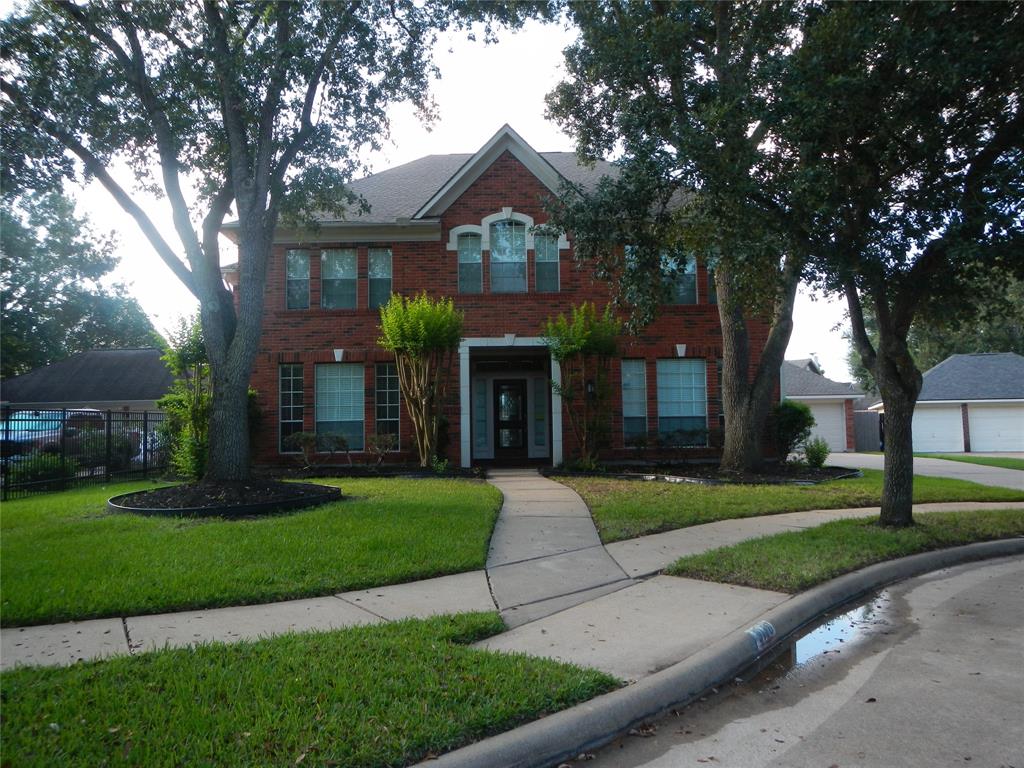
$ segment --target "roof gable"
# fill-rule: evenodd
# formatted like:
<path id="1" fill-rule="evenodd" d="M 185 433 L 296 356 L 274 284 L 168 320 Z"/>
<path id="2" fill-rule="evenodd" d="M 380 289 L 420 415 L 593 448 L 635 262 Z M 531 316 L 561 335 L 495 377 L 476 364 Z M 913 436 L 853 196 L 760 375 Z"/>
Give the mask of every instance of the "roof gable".
<path id="1" fill-rule="evenodd" d="M 864 394 L 851 384 L 836 382 L 825 377 L 813 371 L 805 364 L 811 361 L 784 361 L 782 379 L 783 393 L 785 397 L 818 397 L 859 398 Z"/>
<path id="2" fill-rule="evenodd" d="M 413 219 L 438 217 L 456 200 L 506 151 L 518 160 L 552 192 L 557 193 L 563 177 L 551 164 L 520 137 L 509 125 L 505 124 L 486 144 L 466 161 L 414 214 Z"/>

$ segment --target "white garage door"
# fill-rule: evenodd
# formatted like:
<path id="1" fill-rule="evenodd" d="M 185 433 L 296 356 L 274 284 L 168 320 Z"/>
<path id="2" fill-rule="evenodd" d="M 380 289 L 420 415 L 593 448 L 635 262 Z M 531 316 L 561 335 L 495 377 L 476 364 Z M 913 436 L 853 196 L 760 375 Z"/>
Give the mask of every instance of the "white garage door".
<path id="1" fill-rule="evenodd" d="M 913 448 L 915 452 L 962 452 L 964 448 L 961 412 L 959 405 L 945 406 L 923 406 L 919 403 L 913 416 Z"/>
<path id="2" fill-rule="evenodd" d="M 968 404 L 968 414 L 971 450 L 996 452 L 1003 451 L 1024 451 L 1024 403 L 1013 405 L 980 405 Z"/>
<path id="3" fill-rule="evenodd" d="M 807 402 L 815 419 L 816 424 L 812 429 L 811 436 L 826 439 L 832 452 L 846 452 L 845 412 L 843 403 L 821 403 Z"/>

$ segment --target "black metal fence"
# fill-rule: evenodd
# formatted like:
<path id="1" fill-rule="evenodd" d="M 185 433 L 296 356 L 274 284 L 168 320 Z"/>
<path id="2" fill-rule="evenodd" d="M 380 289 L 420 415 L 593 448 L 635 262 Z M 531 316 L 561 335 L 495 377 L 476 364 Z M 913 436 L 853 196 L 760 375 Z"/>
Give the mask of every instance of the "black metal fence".
<path id="1" fill-rule="evenodd" d="M 92 483 L 139 479 L 162 473 L 167 468 L 168 452 L 165 439 L 159 429 L 164 419 L 164 413 L 84 410 L 34 411 L 3 408 L 0 433 L 0 497 L 5 500 L 46 492 L 62 490 Z"/>

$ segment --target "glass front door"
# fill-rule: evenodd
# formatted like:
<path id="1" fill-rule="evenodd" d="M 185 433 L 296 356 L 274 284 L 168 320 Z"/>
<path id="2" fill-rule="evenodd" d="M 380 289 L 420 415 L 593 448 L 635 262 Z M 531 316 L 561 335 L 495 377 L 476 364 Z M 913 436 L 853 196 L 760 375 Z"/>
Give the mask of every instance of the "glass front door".
<path id="1" fill-rule="evenodd" d="M 495 459 L 525 457 L 527 452 L 526 379 L 498 380 L 494 382 Z"/>

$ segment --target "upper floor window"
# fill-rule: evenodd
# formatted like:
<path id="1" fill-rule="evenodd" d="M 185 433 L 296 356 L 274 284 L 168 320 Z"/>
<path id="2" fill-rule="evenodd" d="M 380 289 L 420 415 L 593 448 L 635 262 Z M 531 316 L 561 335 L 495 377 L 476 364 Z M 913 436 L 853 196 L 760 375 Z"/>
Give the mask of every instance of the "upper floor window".
<path id="1" fill-rule="evenodd" d="M 490 281 L 492 293 L 511 293 L 527 291 L 526 239 L 526 223 L 514 220 L 497 221 L 490 225 Z"/>
<path id="2" fill-rule="evenodd" d="M 560 288 L 559 273 L 559 261 L 558 238 L 545 235 L 536 235 L 534 240 L 535 254 L 535 269 L 536 291 L 541 292 L 558 292 Z"/>
<path id="3" fill-rule="evenodd" d="M 460 293 L 482 293 L 482 271 L 481 238 L 479 234 L 466 233 L 458 235 L 458 280 Z"/>
<path id="4" fill-rule="evenodd" d="M 669 296 L 668 303 L 678 305 L 697 304 L 697 282 L 696 259 L 694 255 L 678 256 L 662 255 L 663 270 L 669 289 Z"/>
<path id="5" fill-rule="evenodd" d="M 375 309 L 385 305 L 389 301 L 392 289 L 392 253 L 390 248 L 370 248 L 368 252 L 369 298 L 369 309 Z"/>
<path id="6" fill-rule="evenodd" d="M 321 307 L 329 309 L 355 309 L 357 305 L 357 255 L 355 249 L 335 249 L 333 250 L 323 250 L 321 258 Z"/>
<path id="7" fill-rule="evenodd" d="M 286 309 L 308 309 L 309 303 L 310 262 L 308 252 L 303 250 L 287 250 L 286 255 Z"/>

